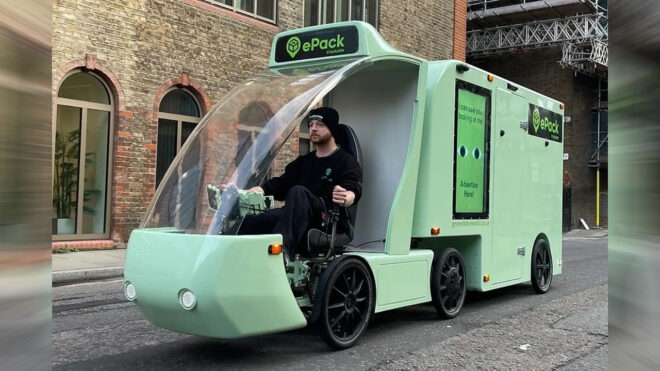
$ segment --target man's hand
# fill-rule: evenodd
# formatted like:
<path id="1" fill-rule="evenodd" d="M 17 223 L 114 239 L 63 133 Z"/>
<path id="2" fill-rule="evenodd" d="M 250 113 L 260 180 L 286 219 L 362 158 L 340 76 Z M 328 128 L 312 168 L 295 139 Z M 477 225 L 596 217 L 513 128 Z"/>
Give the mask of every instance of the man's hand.
<path id="1" fill-rule="evenodd" d="M 248 188 L 248 192 L 257 192 L 263 194 L 264 194 L 264 190 L 260 186 L 256 186 L 249 189 Z"/>
<path id="2" fill-rule="evenodd" d="M 340 206 L 347 207 L 351 206 L 355 200 L 355 194 L 351 191 L 349 191 L 338 185 L 333 188 L 333 193 L 332 195 L 334 203 Z"/>

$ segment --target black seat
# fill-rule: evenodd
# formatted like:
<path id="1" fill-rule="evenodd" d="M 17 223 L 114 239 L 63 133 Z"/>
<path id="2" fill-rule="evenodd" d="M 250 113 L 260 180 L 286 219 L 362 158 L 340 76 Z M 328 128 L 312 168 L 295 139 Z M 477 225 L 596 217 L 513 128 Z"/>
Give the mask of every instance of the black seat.
<path id="1" fill-rule="evenodd" d="M 342 233 L 335 233 L 334 252 L 342 252 L 346 245 L 351 242 L 354 235 L 353 230 L 355 223 L 358 204 L 355 203 L 347 208 L 338 207 L 341 218 L 347 221 L 346 225 Z M 356 134 L 352 128 L 344 124 L 339 124 L 340 132 L 335 139 L 336 143 L 355 158 L 361 168 L 362 166 L 362 152 Z M 308 231 L 307 238 L 308 251 L 312 257 L 324 254 L 329 251 L 332 238 L 331 233 L 313 228 Z"/>

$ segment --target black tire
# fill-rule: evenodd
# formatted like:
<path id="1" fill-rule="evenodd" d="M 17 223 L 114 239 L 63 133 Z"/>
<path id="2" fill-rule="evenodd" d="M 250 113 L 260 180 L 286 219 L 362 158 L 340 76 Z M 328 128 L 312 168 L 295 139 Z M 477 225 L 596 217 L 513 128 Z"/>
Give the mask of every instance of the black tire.
<path id="1" fill-rule="evenodd" d="M 367 266 L 360 260 L 356 258 L 346 258 L 341 261 L 331 274 L 323 291 L 321 311 L 319 324 L 323 340 L 331 347 L 338 350 L 352 347 L 358 340 L 360 336 L 364 333 L 373 314 L 375 303 L 375 290 L 372 276 Z"/>
<path id="2" fill-rule="evenodd" d="M 465 266 L 462 258 L 459 252 L 453 248 L 448 248 L 443 251 L 433 264 L 431 275 L 431 291 L 433 303 L 439 315 L 444 318 L 452 318 L 456 317 L 462 307 L 465 300 L 466 292 L 466 283 Z"/>
<path id="3" fill-rule="evenodd" d="M 531 279 L 532 285 L 535 291 L 540 294 L 543 294 L 549 291 L 552 282 L 553 272 L 552 255 L 548 243 L 543 239 L 538 239 L 535 244 L 532 252 L 531 271 Z"/>

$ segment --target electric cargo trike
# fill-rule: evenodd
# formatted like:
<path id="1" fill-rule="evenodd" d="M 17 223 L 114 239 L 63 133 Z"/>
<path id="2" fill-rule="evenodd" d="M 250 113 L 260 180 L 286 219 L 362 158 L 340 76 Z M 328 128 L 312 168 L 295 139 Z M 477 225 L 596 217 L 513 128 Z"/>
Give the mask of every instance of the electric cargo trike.
<path id="1" fill-rule="evenodd" d="M 227 339 L 281 332 L 317 323 L 324 341 L 337 350 L 354 345 L 376 313 L 431 301 L 442 317 L 453 318 L 462 308 L 467 290 L 486 291 L 530 281 L 537 293 L 549 291 L 553 276 L 561 273 L 562 243 L 561 238 L 563 107 L 561 103 L 457 60 L 429 61 L 400 52 L 387 44 L 373 27 L 363 22 L 345 22 L 282 32 L 274 38 L 268 69 L 229 92 L 200 122 L 180 150 L 157 189 L 142 224 L 130 235 L 125 268 L 124 293 L 154 325 L 177 332 Z M 281 235 L 236 235 L 244 217 L 279 205 L 271 197 L 246 190 L 277 174 L 298 150 L 299 126 L 309 111 L 320 104 L 332 106 L 339 112 L 345 135 L 337 141 L 357 159 L 363 171 L 363 194 L 357 206 L 332 210 L 323 229 L 311 229 L 294 256 L 284 258 Z M 347 213 L 352 234 L 336 232 L 337 214 Z"/>

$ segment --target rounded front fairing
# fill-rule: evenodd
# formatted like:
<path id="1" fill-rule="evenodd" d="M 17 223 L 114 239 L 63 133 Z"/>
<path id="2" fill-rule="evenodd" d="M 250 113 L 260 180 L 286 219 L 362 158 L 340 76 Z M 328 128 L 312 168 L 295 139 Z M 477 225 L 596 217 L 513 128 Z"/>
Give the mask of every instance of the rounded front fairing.
<path id="1" fill-rule="evenodd" d="M 183 146 L 165 175 L 148 209 L 140 228 L 171 228 L 181 233 L 204 234 L 236 234 L 244 216 L 253 213 L 258 213 L 272 206 L 272 198 L 244 191 L 262 183 L 275 156 L 306 114 L 336 85 L 367 62 L 366 58 L 338 67 L 315 68 L 316 72 L 305 70 L 266 72 L 255 76 L 245 83 L 229 92 L 202 120 Z"/>

